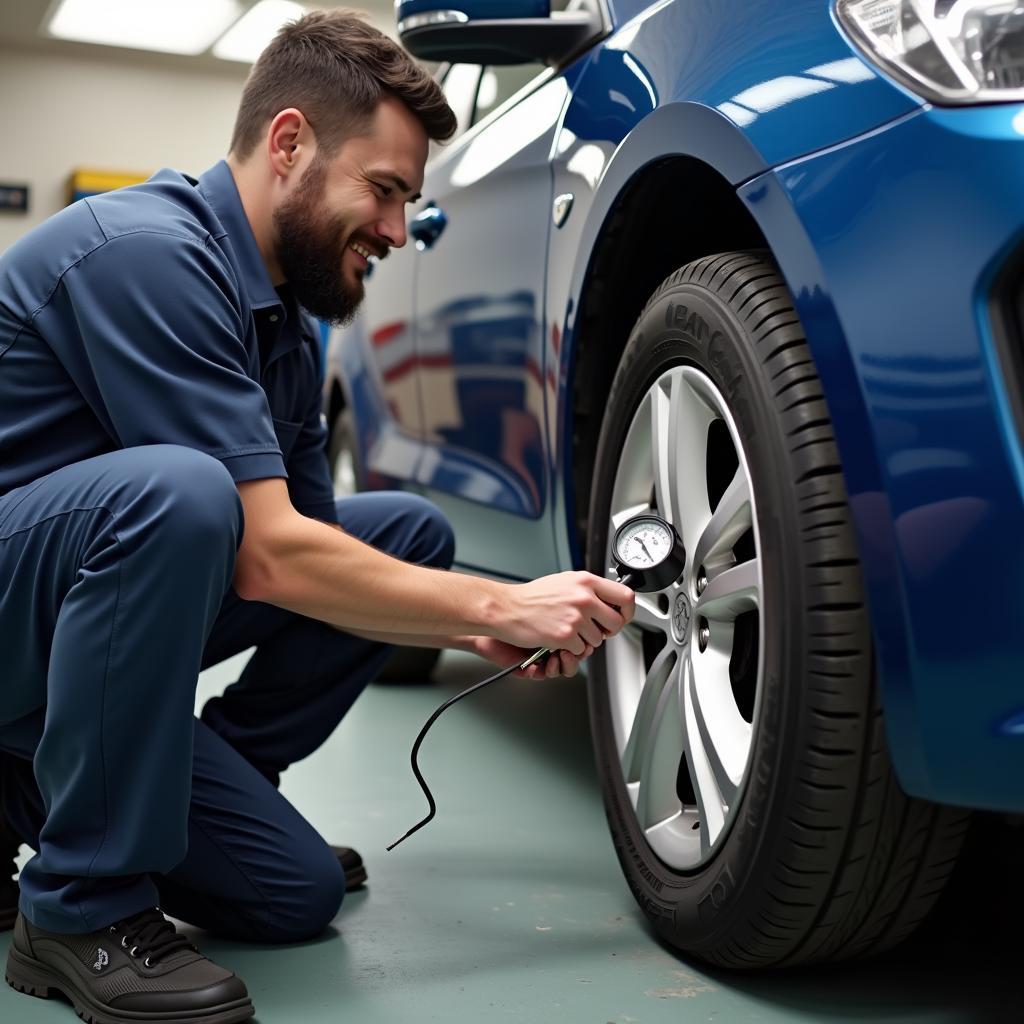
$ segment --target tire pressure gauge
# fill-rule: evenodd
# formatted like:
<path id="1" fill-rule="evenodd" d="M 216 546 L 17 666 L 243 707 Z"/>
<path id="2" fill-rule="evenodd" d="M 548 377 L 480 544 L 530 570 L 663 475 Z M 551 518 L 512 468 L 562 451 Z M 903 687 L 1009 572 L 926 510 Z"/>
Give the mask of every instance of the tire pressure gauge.
<path id="1" fill-rule="evenodd" d="M 652 592 L 664 589 L 680 577 L 685 566 L 686 556 L 684 545 L 671 523 L 654 514 L 643 514 L 632 518 L 621 525 L 615 535 L 612 548 L 620 579 L 639 592 Z"/>
<path id="2" fill-rule="evenodd" d="M 618 581 L 639 592 L 647 593 L 665 589 L 680 577 L 685 567 L 686 555 L 684 545 L 671 523 L 654 514 L 642 514 L 629 519 L 618 528 L 613 543 Z M 390 851 L 434 818 L 437 804 L 418 766 L 417 756 L 422 741 L 432 724 L 448 707 L 472 693 L 520 669 L 525 669 L 551 652 L 549 648 L 541 648 L 519 665 L 513 665 L 477 683 L 451 698 L 434 711 L 421 730 L 414 743 L 411 756 L 412 770 L 428 802 L 429 810 L 426 816 L 386 849 Z"/>

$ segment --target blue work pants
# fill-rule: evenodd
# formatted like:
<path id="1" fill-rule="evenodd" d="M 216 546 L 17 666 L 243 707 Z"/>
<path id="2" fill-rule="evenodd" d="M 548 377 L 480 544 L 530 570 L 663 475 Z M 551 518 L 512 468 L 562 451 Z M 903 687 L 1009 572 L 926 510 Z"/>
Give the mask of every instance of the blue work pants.
<path id="1" fill-rule="evenodd" d="M 325 842 L 276 789 L 280 771 L 321 746 L 392 649 L 270 605 L 241 601 L 230 587 L 244 520 L 236 487 L 221 463 L 192 449 L 162 445 L 127 449 L 77 463 L 0 497 L 0 814 L 36 852 L 21 872 L 21 911 L 41 927 L 69 933 L 95 930 L 149 906 L 222 934 L 267 941 L 295 941 L 317 934 L 336 914 L 344 891 L 344 874 Z M 401 559 L 444 568 L 451 564 L 454 543 L 447 523 L 431 504 L 414 496 L 386 492 L 338 499 L 338 518 L 346 531 Z M 200 721 L 193 717 L 197 672 L 254 645 L 257 649 L 236 683 L 206 704 Z"/>

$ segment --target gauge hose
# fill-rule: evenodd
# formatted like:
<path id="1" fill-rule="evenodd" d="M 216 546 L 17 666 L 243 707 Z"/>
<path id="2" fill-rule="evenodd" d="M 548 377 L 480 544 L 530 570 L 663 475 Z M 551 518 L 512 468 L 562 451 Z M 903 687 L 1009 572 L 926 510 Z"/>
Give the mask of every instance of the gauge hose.
<path id="1" fill-rule="evenodd" d="M 540 648 L 522 663 L 513 665 L 471 686 L 452 697 L 437 708 L 422 727 L 414 743 L 411 753 L 411 764 L 412 770 L 427 800 L 429 808 L 428 814 L 386 848 L 389 852 L 431 821 L 436 813 L 436 802 L 418 766 L 418 753 L 423 740 L 433 724 L 445 710 L 469 695 L 519 670 L 524 670 L 544 656 L 552 652 L 549 648 Z M 630 586 L 634 579 L 633 574 L 627 574 L 615 580 Z"/>

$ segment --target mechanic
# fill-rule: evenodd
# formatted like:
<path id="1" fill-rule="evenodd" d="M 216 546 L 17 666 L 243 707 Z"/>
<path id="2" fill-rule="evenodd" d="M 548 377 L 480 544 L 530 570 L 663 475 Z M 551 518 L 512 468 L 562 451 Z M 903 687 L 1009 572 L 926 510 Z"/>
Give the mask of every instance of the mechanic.
<path id="1" fill-rule="evenodd" d="M 329 846 L 277 790 L 281 772 L 322 745 L 396 643 L 460 647 L 509 666 L 543 645 L 560 651 L 522 675 L 565 675 L 633 616 L 629 588 L 587 573 L 562 573 L 514 586 L 450 572 L 454 542 L 443 516 L 423 498 L 393 493 L 334 499 L 324 449 L 319 347 L 310 313 L 337 324 L 350 319 L 362 298 L 367 259 L 406 244 L 405 205 L 418 199 L 430 140 L 450 137 L 456 122 L 437 84 L 399 46 L 352 14 L 315 12 L 282 30 L 257 62 L 245 86 L 228 157 L 197 179 L 164 169 L 144 184 L 75 203 L 38 227 L 0 257 L 0 804 L 0 864 L 12 860 L 21 841 L 36 850 L 20 877 L 0 887 L 0 919 L 15 931 L 6 969 L 10 984 L 33 995 L 61 989 L 83 1015 L 115 1020 L 245 1020 L 254 1012 L 243 981 L 202 956 L 163 914 L 236 938 L 289 943 L 320 934 L 366 871 L 355 851 Z M 198 671 L 255 645 L 256 651 L 236 683 L 193 718 Z"/>

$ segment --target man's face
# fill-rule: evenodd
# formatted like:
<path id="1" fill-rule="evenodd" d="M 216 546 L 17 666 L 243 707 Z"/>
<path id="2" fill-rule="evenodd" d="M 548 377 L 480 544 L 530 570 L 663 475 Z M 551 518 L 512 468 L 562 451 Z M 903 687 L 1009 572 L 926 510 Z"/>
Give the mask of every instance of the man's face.
<path id="1" fill-rule="evenodd" d="M 418 199 L 428 147 L 426 132 L 412 113 L 399 100 L 388 98 L 381 102 L 365 134 L 345 140 L 330 159 L 317 155 L 290 194 L 274 212 L 275 242 L 277 261 L 298 302 L 313 315 L 339 326 L 350 321 L 364 296 L 363 279 L 370 255 L 383 258 L 391 247 L 402 247 L 406 241 L 406 204 Z"/>

